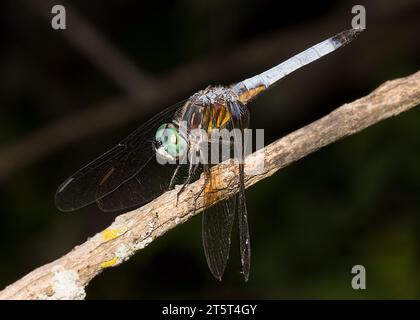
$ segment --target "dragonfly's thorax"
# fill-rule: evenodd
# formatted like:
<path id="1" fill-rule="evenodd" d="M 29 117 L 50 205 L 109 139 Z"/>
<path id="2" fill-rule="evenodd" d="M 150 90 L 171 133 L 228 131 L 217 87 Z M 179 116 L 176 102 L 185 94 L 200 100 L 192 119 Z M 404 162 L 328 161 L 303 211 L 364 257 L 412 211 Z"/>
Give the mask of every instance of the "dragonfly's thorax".
<path id="1" fill-rule="evenodd" d="M 199 91 L 190 97 L 190 101 L 194 104 L 199 105 L 204 105 L 223 104 L 229 101 L 238 101 L 238 95 L 231 88 L 220 86 L 210 86 L 205 89 Z"/>
<path id="2" fill-rule="evenodd" d="M 185 122 L 189 131 L 193 129 L 201 129 L 209 133 L 216 129 L 232 129 L 238 127 L 246 127 L 248 124 L 248 112 L 246 106 L 240 102 L 238 95 L 230 88 L 225 87 L 218 86 L 214 87 L 209 87 L 194 94 L 185 105 L 182 111 L 174 122 Z"/>

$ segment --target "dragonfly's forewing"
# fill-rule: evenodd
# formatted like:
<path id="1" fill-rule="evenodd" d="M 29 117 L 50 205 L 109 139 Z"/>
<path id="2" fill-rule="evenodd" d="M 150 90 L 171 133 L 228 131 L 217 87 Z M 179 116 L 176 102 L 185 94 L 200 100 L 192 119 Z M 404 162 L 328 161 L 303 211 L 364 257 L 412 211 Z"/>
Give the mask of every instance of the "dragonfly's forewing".
<path id="1" fill-rule="evenodd" d="M 231 240 L 231 234 L 236 208 L 236 194 L 234 196 L 217 203 L 203 212 L 202 219 L 202 230 L 203 246 L 207 263 L 211 272 L 216 279 L 221 280 L 225 270 L 229 255 Z M 206 188 L 204 197 L 205 201 L 212 201 L 212 189 L 217 182 L 217 176 L 211 176 L 210 170 L 205 169 L 206 179 Z"/>
<path id="2" fill-rule="evenodd" d="M 109 197 L 105 202 L 99 203 L 101 208 L 107 211 L 112 211 L 135 206 L 148 201 L 165 190 L 160 185 L 158 189 L 144 183 L 153 181 L 157 171 L 142 170 L 156 161 L 155 152 L 152 144 L 157 130 L 159 126 L 172 120 L 176 112 L 184 105 L 185 101 L 181 101 L 158 114 L 141 126 L 109 151 L 84 167 L 63 182 L 56 192 L 55 199 L 56 206 L 63 211 L 72 211 L 81 208 L 105 197 Z M 124 196 L 120 198 L 110 195 L 126 184 L 121 190 L 133 192 L 132 196 L 118 191 L 118 196 Z M 164 165 L 159 168 L 163 170 Z"/>
<path id="3" fill-rule="evenodd" d="M 229 105 L 229 111 L 232 115 L 231 128 L 241 129 L 234 132 L 234 142 L 230 141 L 222 141 L 220 142 L 230 147 L 232 152 L 229 154 L 241 157 L 239 165 L 238 193 L 212 206 L 203 213 L 203 224 L 202 226 L 203 244 L 207 262 L 212 273 L 217 279 L 221 280 L 224 272 L 229 255 L 231 240 L 231 232 L 236 210 L 238 212 L 240 241 L 240 248 L 242 267 L 245 279 L 248 280 L 250 267 L 250 240 L 247 216 L 244 180 L 244 166 L 242 160 L 244 143 L 243 138 L 243 129 L 248 126 L 249 116 L 248 111 L 245 106 L 234 102 Z M 204 197 L 206 203 L 212 203 L 216 200 L 211 193 L 219 188 L 220 182 L 219 174 L 217 170 L 206 169 L 206 185 Z M 226 160 L 223 156 L 220 160 Z M 215 140 L 211 143 L 218 143 Z"/>

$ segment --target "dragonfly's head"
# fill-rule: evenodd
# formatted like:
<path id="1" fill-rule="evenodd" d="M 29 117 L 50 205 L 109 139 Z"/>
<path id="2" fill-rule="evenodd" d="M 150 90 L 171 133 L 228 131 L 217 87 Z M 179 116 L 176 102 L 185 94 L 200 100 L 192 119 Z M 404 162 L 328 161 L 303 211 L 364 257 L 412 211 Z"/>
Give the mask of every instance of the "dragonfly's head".
<path id="1" fill-rule="evenodd" d="M 154 144 L 155 150 L 159 155 L 168 160 L 176 160 L 184 157 L 188 150 L 188 144 L 185 138 L 181 136 L 177 128 L 172 124 L 162 124 L 158 129 L 156 133 L 155 138 Z"/>

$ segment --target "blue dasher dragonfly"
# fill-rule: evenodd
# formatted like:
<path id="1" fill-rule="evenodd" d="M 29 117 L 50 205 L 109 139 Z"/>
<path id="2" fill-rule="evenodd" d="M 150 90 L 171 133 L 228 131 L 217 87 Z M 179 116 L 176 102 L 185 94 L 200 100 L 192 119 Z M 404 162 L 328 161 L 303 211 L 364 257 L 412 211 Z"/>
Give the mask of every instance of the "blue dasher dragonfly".
<path id="1" fill-rule="evenodd" d="M 197 142 L 197 136 L 192 135 L 193 129 L 201 129 L 208 132 L 218 129 L 237 129 L 241 132 L 248 127 L 250 118 L 247 104 L 287 75 L 296 70 L 349 43 L 363 30 L 351 28 L 317 44 L 274 67 L 260 74 L 230 86 L 211 86 L 168 108 L 152 118 L 107 152 L 78 171 L 63 182 L 56 192 L 55 201 L 57 208 L 63 211 L 73 211 L 95 202 L 102 211 L 118 211 L 135 207 L 150 201 L 164 192 L 180 185 L 178 196 L 182 193 L 187 185 L 196 179 L 198 175 L 204 174 L 205 182 L 197 197 L 203 194 L 205 204 L 209 204 L 202 215 L 202 239 L 206 260 L 213 276 L 221 281 L 229 256 L 232 229 L 235 215 L 238 217 L 241 264 L 245 282 L 249 278 L 251 255 L 250 241 L 244 183 L 245 177 L 243 161 L 238 161 L 238 180 L 235 195 L 218 202 L 214 198 L 214 190 L 218 177 L 210 170 L 211 164 L 193 160 L 190 155 L 202 150 L 203 141 Z M 204 141 L 204 145 L 226 143 L 226 141 L 209 141 Z M 228 141 L 229 148 L 235 149 L 237 145 Z M 180 130 L 181 122 L 186 124 L 186 130 Z M 161 165 L 161 159 L 168 161 L 165 165 Z"/>

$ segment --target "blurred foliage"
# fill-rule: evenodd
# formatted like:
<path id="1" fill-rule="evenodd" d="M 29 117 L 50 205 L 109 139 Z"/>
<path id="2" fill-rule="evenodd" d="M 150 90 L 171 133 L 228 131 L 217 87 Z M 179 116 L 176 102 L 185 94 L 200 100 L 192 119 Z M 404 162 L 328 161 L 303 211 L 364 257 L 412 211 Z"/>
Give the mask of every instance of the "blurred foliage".
<path id="1" fill-rule="evenodd" d="M 413 110 L 324 148 L 247 190 L 252 246 L 252 265 L 250 281 L 244 284 L 241 276 L 236 229 L 227 271 L 222 282 L 215 282 L 207 268 L 201 244 L 201 216 L 196 217 L 160 238 L 118 268 L 107 270 L 89 285 L 87 298 L 246 298 L 385 299 L 420 298 L 418 247 L 419 221 L 420 160 L 419 137 L 420 110 Z M 293 35 L 293 30 L 311 28 L 334 15 L 337 21 L 335 32 L 349 27 L 351 1 L 324 1 L 322 5 L 313 3 L 245 0 L 223 1 L 187 0 L 159 2 L 158 1 L 71 1 L 74 7 L 126 56 L 149 73 L 159 76 L 184 63 L 217 54 L 222 55 L 244 43 L 278 32 Z M 290 77 L 250 106 L 253 127 L 266 129 L 267 143 L 320 117 L 341 104 L 366 94 L 386 80 L 409 74 L 418 70 L 419 47 L 413 29 L 413 11 L 420 8 L 412 1 L 400 1 L 398 5 L 383 1 L 367 1 L 368 29 L 356 42 L 334 56 L 330 56 Z M 0 6 L 0 23 L 5 32 L 4 49 L 0 53 L 1 82 L 0 97 L 0 146 L 9 145 L 38 128 L 118 94 L 118 87 L 65 41 L 64 37 L 50 28 L 48 22 L 30 10 L 22 10 L 23 1 L 4 1 Z M 0 238 L 2 257 L 0 268 L 0 288 L 10 284 L 36 267 L 57 258 L 109 224 L 116 215 L 100 213 L 93 205 L 72 214 L 63 214 L 54 208 L 53 197 L 56 188 L 63 179 L 91 159 L 100 154 L 146 119 L 139 117 L 120 129 L 87 138 L 27 167 L 0 184 Z M 410 44 L 388 50 L 403 33 L 390 33 L 380 39 L 370 37 L 369 30 L 376 30 L 392 23 L 414 38 Z M 367 290 L 357 292 L 351 288 L 351 268 L 359 263 L 367 268 Z M 373 64 L 368 71 L 357 68 L 366 59 L 380 55 L 381 63 Z M 226 83 L 239 78 L 244 75 L 226 75 L 226 79 L 214 79 L 215 83 Z M 337 70 L 333 73 L 323 71 L 330 62 Z M 314 82 L 324 76 L 332 79 L 321 85 Z M 295 49 L 284 43 L 292 54 L 314 43 Z"/>

